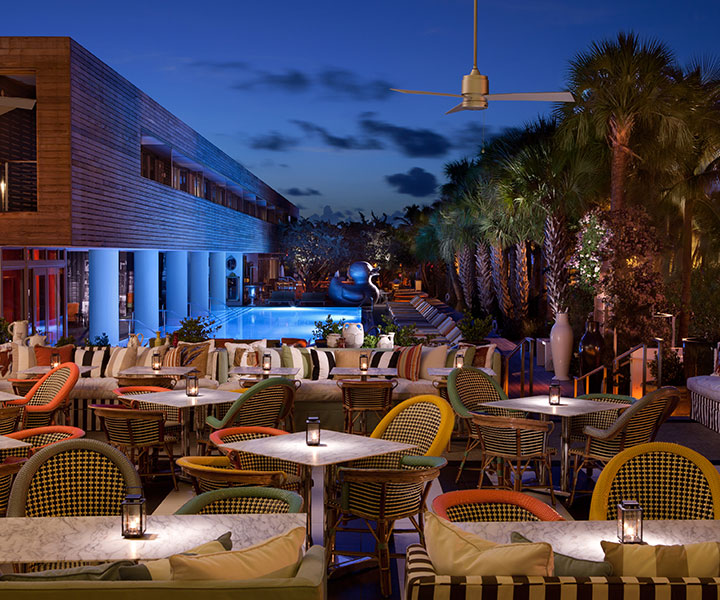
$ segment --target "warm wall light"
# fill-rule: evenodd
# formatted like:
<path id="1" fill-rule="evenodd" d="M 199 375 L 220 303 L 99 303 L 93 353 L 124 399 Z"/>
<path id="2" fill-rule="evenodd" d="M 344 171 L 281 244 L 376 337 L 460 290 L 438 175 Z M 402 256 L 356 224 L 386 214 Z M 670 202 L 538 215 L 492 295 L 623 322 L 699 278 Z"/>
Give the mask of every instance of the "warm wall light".
<path id="1" fill-rule="evenodd" d="M 122 502 L 121 505 L 122 536 L 128 538 L 138 538 L 144 535 L 146 528 L 146 505 L 145 498 L 140 494 L 128 494 Z"/>
<path id="2" fill-rule="evenodd" d="M 194 397 L 198 396 L 199 392 L 199 385 L 198 376 L 195 374 L 191 374 L 186 377 L 186 395 L 190 397 Z"/>
<path id="3" fill-rule="evenodd" d="M 366 372 L 368 370 L 369 366 L 369 356 L 366 354 L 361 354 L 359 357 L 359 369 Z"/>
<path id="4" fill-rule="evenodd" d="M 152 359 L 151 366 L 153 370 L 158 371 L 160 370 L 162 366 L 162 362 L 160 354 L 158 351 L 154 351 L 152 357 Z"/>
<path id="5" fill-rule="evenodd" d="M 309 446 L 320 446 L 320 421 L 319 417 L 308 417 L 306 421 L 306 444 Z"/>
<path id="6" fill-rule="evenodd" d="M 262 368 L 263 372 L 268 373 L 270 372 L 272 362 L 270 353 L 265 353 L 263 354 L 262 363 Z"/>
<path id="7" fill-rule="evenodd" d="M 464 364 L 464 354 L 458 351 L 455 356 L 454 359 L 454 368 L 459 369 L 459 368 L 463 368 Z"/>
<path id="8" fill-rule="evenodd" d="M 61 363 L 60 354 L 58 353 L 53 353 L 51 354 L 50 365 L 52 369 L 57 368 Z"/>
<path id="9" fill-rule="evenodd" d="M 622 500 L 617 507 L 617 532 L 618 538 L 621 543 L 642 543 L 643 532 L 642 509 L 637 501 L 633 500 Z"/>
<path id="10" fill-rule="evenodd" d="M 558 384 L 551 384 L 549 387 L 549 405 L 559 405 L 561 396 L 561 386 Z"/>

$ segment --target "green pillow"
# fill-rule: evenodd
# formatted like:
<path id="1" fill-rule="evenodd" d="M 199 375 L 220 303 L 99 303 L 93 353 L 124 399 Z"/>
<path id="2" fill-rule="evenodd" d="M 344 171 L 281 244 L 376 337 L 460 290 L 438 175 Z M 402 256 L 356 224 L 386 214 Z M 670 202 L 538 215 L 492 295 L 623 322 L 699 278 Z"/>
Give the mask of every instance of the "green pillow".
<path id="1" fill-rule="evenodd" d="M 63 569 L 54 569 L 28 573 L 8 574 L 0 576 L 0 581 L 52 581 L 75 580 L 90 580 L 94 581 L 105 580 L 120 580 L 120 570 L 134 567 L 133 561 L 127 560 L 126 559 L 97 565 L 88 565 Z"/>
<path id="2" fill-rule="evenodd" d="M 462 348 L 449 351 L 446 360 L 445 364 L 446 368 L 454 368 L 454 363 L 455 357 L 458 352 L 464 353 L 464 366 L 472 366 L 475 353 L 476 349 L 475 346 L 468 346 Z"/>
<path id="3" fill-rule="evenodd" d="M 554 555 L 554 576 L 561 576 L 580 577 L 603 576 L 607 577 L 613 575 L 613 569 L 612 564 L 606 561 L 593 561 L 575 558 L 555 552 Z M 518 532 L 511 532 L 511 543 L 533 543 Z"/>
<path id="4" fill-rule="evenodd" d="M 124 565 L 119 570 L 118 579 L 123 580 L 138 580 L 171 579 L 167 572 L 170 570 L 169 559 L 159 559 L 147 562 L 151 563 L 149 568 L 146 563 L 135 564 L 131 562 L 129 567 Z M 210 542 L 189 550 L 181 554 L 190 555 L 218 551 L 220 550 L 213 547 L 209 544 L 216 545 L 212 542 Z M 225 551 L 232 550 L 231 532 L 227 532 L 213 541 L 218 542 Z"/>

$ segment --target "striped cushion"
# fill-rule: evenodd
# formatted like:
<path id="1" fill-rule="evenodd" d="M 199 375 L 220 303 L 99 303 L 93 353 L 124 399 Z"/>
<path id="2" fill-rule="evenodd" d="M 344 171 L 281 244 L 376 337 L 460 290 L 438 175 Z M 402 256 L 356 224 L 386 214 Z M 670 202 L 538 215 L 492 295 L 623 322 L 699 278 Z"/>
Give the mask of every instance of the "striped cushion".
<path id="1" fill-rule="evenodd" d="M 283 367 L 294 368 L 300 369 L 294 377 L 296 379 L 300 379 L 307 378 L 307 363 L 303 358 L 303 354 L 298 347 L 283 345 L 281 349 L 281 359 Z"/>
<path id="2" fill-rule="evenodd" d="M 613 564 L 613 574 L 617 576 L 648 577 L 720 577 L 720 542 L 705 542 L 686 545 L 645 545 L 623 544 L 606 541 L 600 541 L 601 545 L 605 554 L 605 560 Z"/>
<path id="3" fill-rule="evenodd" d="M 372 351 L 370 359 L 370 367 L 375 368 L 397 368 L 398 361 L 400 356 L 400 350 L 396 351 Z M 392 379 L 392 376 L 388 376 L 387 379 Z"/>
<path id="4" fill-rule="evenodd" d="M 135 366 L 138 352 L 138 347 L 132 347 L 124 348 L 118 347 L 111 347 L 110 356 L 105 371 L 105 376 L 117 378 L 120 372 L 131 367 Z"/>
<path id="5" fill-rule="evenodd" d="M 16 343 L 12 343 L 12 378 L 22 378 L 29 377 L 26 375 L 18 375 L 22 371 L 28 369 L 36 365 L 36 356 L 33 348 L 31 347 L 20 345 Z"/>
<path id="6" fill-rule="evenodd" d="M 110 347 L 91 347 L 80 347 L 75 350 L 74 361 L 77 365 L 84 366 L 91 366 L 95 368 L 81 375 L 83 378 L 97 377 L 104 377 L 110 356 Z"/>
<path id="7" fill-rule="evenodd" d="M 178 347 L 174 348 L 170 348 L 165 354 L 162 361 L 163 366 L 170 367 L 177 367 L 181 366 L 182 354 L 182 349 Z"/>
<path id="8" fill-rule="evenodd" d="M 333 351 L 325 351 L 311 348 L 306 350 L 309 358 L 309 366 L 310 370 L 308 379 L 313 380 L 322 380 L 331 378 L 330 376 L 330 372 L 335 366 L 335 361 Z"/>
<path id="9" fill-rule="evenodd" d="M 416 345 L 416 346 L 401 348 L 397 363 L 398 377 L 414 381 L 419 380 L 421 358 L 422 354 L 422 345 Z"/>
<path id="10" fill-rule="evenodd" d="M 152 367 L 152 358 L 155 351 L 159 352 L 162 359 L 170 347 L 169 344 L 163 344 L 159 346 L 151 348 L 138 348 L 137 351 L 136 366 Z"/>

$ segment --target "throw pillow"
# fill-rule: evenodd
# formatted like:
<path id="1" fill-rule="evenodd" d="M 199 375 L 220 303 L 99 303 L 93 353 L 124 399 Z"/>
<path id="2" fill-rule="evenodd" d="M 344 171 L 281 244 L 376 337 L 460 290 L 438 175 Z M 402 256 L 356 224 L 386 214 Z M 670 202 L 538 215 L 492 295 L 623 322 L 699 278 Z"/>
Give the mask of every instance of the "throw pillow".
<path id="1" fill-rule="evenodd" d="M 36 366 L 34 348 L 14 343 L 12 343 L 12 378 L 25 377 L 29 377 L 26 375 L 19 375 L 22 371 L 30 368 Z"/>
<path id="2" fill-rule="evenodd" d="M 207 375 L 208 355 L 214 345 L 212 341 L 197 343 L 186 343 L 182 342 L 177 345 L 180 352 L 180 366 L 187 367 L 194 367 L 199 378 L 203 378 Z"/>
<path id="3" fill-rule="evenodd" d="M 601 545 L 605 554 L 605 559 L 612 564 L 615 576 L 648 577 L 720 577 L 720 542 L 707 542 L 685 545 L 655 545 L 623 544 L 601 540 Z"/>
<path id="4" fill-rule="evenodd" d="M 456 355 L 459 353 L 463 355 L 464 360 L 463 364 L 467 366 L 473 366 L 475 354 L 476 351 L 474 346 L 463 346 L 459 348 L 448 352 L 445 364 L 445 368 L 454 368 Z"/>
<path id="5" fill-rule="evenodd" d="M 422 349 L 422 353 L 420 363 L 419 379 L 431 380 L 432 376 L 429 375 L 428 370 L 430 368 L 444 368 L 446 363 L 447 347 L 446 345 L 436 346 L 437 347 L 424 346 Z"/>
<path id="6" fill-rule="evenodd" d="M 283 345 L 281 349 L 281 366 L 289 368 L 298 368 L 299 370 L 293 379 L 301 379 L 306 378 L 306 373 L 307 369 L 306 362 L 303 358 L 303 355 L 299 348 L 288 345 Z"/>
<path id="7" fill-rule="evenodd" d="M 172 575 L 169 557 L 162 559 L 144 561 L 136 565 L 121 568 L 119 574 L 119 579 L 124 580 L 170 580 Z M 231 550 L 232 548 L 231 532 L 227 532 L 216 539 L 186 551 L 184 554 L 189 555 L 195 555 L 208 554 Z"/>
<path id="8" fill-rule="evenodd" d="M 96 377 L 104 377 L 110 354 L 109 347 L 96 347 L 91 346 L 76 348 L 74 355 L 74 362 L 80 366 L 91 366 L 94 368 L 81 376 L 85 378 Z"/>
<path id="9" fill-rule="evenodd" d="M 610 562 L 604 561 L 594 561 L 576 558 L 566 555 L 554 552 L 554 576 L 585 577 L 597 576 L 601 577 L 613 576 L 613 566 Z M 533 543 L 518 532 L 511 532 L 511 543 Z"/>
<path id="10" fill-rule="evenodd" d="M 307 352 L 309 369 L 308 375 L 308 379 L 313 380 L 331 379 L 330 372 L 335 365 L 335 361 L 333 352 L 329 350 L 325 351 L 312 348 L 302 349 L 303 352 Z"/>
<path id="11" fill-rule="evenodd" d="M 126 369 L 133 367 L 136 363 L 138 354 L 138 347 L 129 347 L 125 348 L 119 347 L 113 347 L 111 350 L 110 357 L 106 369 L 106 376 L 115 378 L 119 377 L 119 374 Z"/>
<path id="12" fill-rule="evenodd" d="M 228 363 L 230 368 L 237 366 L 257 366 L 258 362 L 257 350 L 263 351 L 267 346 L 267 339 L 262 339 L 249 344 L 243 343 L 236 343 L 226 342 L 225 347 L 228 353 Z"/>
<path id="13" fill-rule="evenodd" d="M 377 368 L 397 368 L 397 364 L 400 356 L 400 350 L 395 350 L 393 351 L 373 350 L 370 359 L 370 367 Z"/>
<path id="14" fill-rule="evenodd" d="M 11 574 L 7 574 L 0 576 L 0 581 L 16 581 L 37 582 L 52 581 L 75 580 L 88 580 L 97 581 L 102 580 L 107 581 L 120 579 L 119 573 L 122 569 L 134 567 L 134 563 L 129 560 L 119 560 L 112 562 L 104 563 L 97 565 L 88 565 L 64 569 L 45 570 L 36 572 Z"/>
<path id="15" fill-rule="evenodd" d="M 240 550 L 221 552 L 205 555 L 193 556 L 175 555 L 170 557 L 173 580 L 242 580 L 262 578 L 288 578 L 294 576 L 302 558 L 305 539 L 305 528 L 299 527 L 286 533 L 272 538 L 254 546 Z"/>
<path id="16" fill-rule="evenodd" d="M 415 345 L 415 346 L 400 348 L 400 354 L 397 365 L 398 377 L 414 381 L 418 381 L 420 374 L 420 367 L 422 351 L 422 345 Z"/>
<path id="17" fill-rule="evenodd" d="M 178 347 L 173 348 L 169 348 L 164 354 L 162 361 L 162 365 L 166 367 L 177 367 L 181 366 L 182 354 L 182 349 Z"/>
<path id="18" fill-rule="evenodd" d="M 439 575 L 458 576 L 479 576 L 483 575 L 502 576 L 552 576 L 554 571 L 552 547 L 548 543 L 514 544 L 500 545 L 465 531 L 432 513 L 425 512 L 425 541 L 427 550 L 434 569 Z"/>
<path id="19" fill-rule="evenodd" d="M 33 349 L 35 354 L 36 364 L 40 366 L 50 366 L 51 362 L 52 354 L 56 353 L 60 355 L 60 359 L 61 363 L 70 362 L 73 360 L 73 356 L 74 344 L 68 344 L 60 347 L 42 346 L 34 346 Z"/>
<path id="20" fill-rule="evenodd" d="M 8 349 L 6 350 L 0 350 L 0 379 L 5 379 L 10 376 L 12 365 L 12 349 Z"/>
<path id="21" fill-rule="evenodd" d="M 152 357 L 155 351 L 159 351 L 162 360 L 170 347 L 169 343 L 166 343 L 159 346 L 150 348 L 137 348 L 136 366 L 152 367 Z"/>
<path id="22" fill-rule="evenodd" d="M 489 345 L 477 346 L 475 348 L 474 357 L 471 365 L 478 368 L 485 368 L 492 369 L 493 355 L 497 346 L 494 344 L 487 344 Z"/>

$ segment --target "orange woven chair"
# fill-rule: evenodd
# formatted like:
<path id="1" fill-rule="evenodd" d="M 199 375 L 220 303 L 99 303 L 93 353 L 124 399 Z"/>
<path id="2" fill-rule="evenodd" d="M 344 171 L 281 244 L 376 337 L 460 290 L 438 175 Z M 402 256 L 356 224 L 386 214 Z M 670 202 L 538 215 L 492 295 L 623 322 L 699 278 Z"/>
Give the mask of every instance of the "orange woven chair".
<path id="1" fill-rule="evenodd" d="M 27 457 L 31 456 L 40 449 L 60 441 L 85 437 L 85 430 L 76 427 L 68 426 L 51 425 L 53 426 L 40 427 L 22 430 L 8 434 L 7 437 L 23 441 L 31 445 Z"/>
<path id="2" fill-rule="evenodd" d="M 435 498 L 432 505 L 433 511 L 439 516 L 453 522 L 528 521 L 563 521 L 563 517 L 550 506 L 531 496 L 520 492 L 505 490 L 473 489 L 447 492 Z"/>

